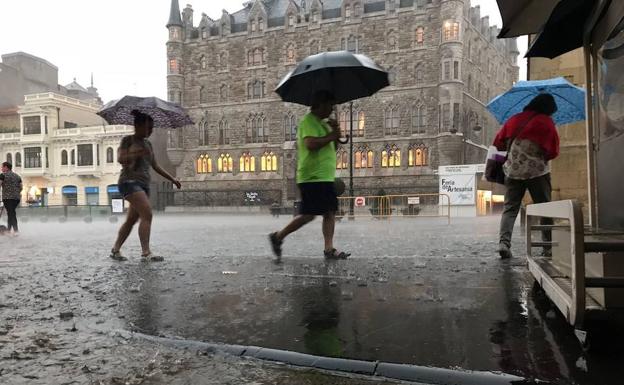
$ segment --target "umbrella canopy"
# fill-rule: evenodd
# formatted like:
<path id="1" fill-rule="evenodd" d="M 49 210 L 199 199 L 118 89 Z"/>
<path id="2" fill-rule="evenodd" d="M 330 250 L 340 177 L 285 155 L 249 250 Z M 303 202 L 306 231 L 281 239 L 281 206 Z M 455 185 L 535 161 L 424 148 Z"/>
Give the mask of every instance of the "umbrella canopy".
<path id="1" fill-rule="evenodd" d="M 134 121 L 133 110 L 137 110 L 152 117 L 155 128 L 175 128 L 193 124 L 193 123 L 186 111 L 177 104 L 165 101 L 155 97 L 147 97 L 125 96 L 123 98 L 109 102 L 97 113 L 110 124 L 116 124 L 133 125 Z"/>
<path id="2" fill-rule="evenodd" d="M 314 95 L 319 91 L 328 91 L 333 95 L 337 104 L 343 103 L 360 98 L 370 96 L 379 90 L 389 85 L 388 74 L 374 63 L 370 58 L 360 54 L 354 54 L 347 51 L 335 51 L 312 55 L 302 60 L 296 68 L 284 77 L 275 90 L 284 101 L 310 106 Z"/>
<path id="3" fill-rule="evenodd" d="M 591 14 L 595 4 L 595 0 L 562 0 L 555 8 L 540 33 L 534 41 L 525 57 L 540 57 L 553 58 L 583 46 L 584 25 Z"/>
<path id="4" fill-rule="evenodd" d="M 503 23 L 499 38 L 508 38 L 535 33 L 540 31 L 555 7 L 560 0 L 497 0 Z"/>
<path id="5" fill-rule="evenodd" d="M 522 111 L 524 108 L 533 98 L 541 93 L 549 93 L 554 97 L 558 110 L 552 117 L 555 124 L 561 125 L 580 121 L 585 119 L 585 90 L 570 83 L 562 77 L 558 78 L 535 81 L 519 81 L 508 91 L 494 98 L 486 107 L 498 121 L 499 123 L 503 123 L 512 116 Z"/>

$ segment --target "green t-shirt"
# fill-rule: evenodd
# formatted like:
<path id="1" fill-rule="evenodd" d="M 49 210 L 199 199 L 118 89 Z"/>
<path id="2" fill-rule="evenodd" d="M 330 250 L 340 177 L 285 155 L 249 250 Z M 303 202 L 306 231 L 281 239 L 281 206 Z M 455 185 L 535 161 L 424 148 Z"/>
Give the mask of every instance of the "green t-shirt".
<path id="1" fill-rule="evenodd" d="M 309 137 L 321 137 L 325 136 L 331 132 L 331 128 L 312 113 L 307 113 L 299 123 L 297 130 L 298 164 L 297 165 L 297 183 L 322 182 L 332 182 L 335 180 L 336 158 L 336 151 L 334 141 L 317 150 L 312 151 L 307 148 L 304 143 L 304 138 Z"/>

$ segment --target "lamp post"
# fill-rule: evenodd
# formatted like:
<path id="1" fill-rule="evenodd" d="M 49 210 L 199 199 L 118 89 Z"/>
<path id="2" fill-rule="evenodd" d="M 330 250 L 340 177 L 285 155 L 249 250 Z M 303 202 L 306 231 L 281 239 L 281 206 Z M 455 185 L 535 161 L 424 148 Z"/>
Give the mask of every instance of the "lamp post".
<path id="1" fill-rule="evenodd" d="M 461 141 L 462 145 L 461 164 L 466 164 L 466 152 L 467 134 L 469 133 L 469 129 L 478 134 L 480 132 L 484 132 L 482 126 L 478 125 L 478 121 L 475 112 L 464 112 L 464 122 L 462 130 L 462 137 Z M 452 132 L 457 133 L 458 131 L 454 124 Z M 481 141 L 484 142 L 483 136 Z"/>
<path id="2" fill-rule="evenodd" d="M 349 152 L 350 156 L 349 163 L 349 196 L 351 197 L 350 201 L 349 210 L 349 220 L 354 220 L 354 204 L 353 173 L 354 168 L 353 163 L 353 102 L 350 102 L 349 109 L 350 119 L 349 136 L 350 148 Z"/>

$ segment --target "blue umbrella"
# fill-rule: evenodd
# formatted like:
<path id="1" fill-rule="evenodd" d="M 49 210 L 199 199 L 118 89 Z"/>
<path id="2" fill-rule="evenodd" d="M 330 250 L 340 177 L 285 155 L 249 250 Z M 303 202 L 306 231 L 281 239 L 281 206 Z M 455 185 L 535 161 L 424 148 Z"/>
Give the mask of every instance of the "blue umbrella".
<path id="1" fill-rule="evenodd" d="M 555 124 L 560 125 L 567 124 L 579 121 L 585 120 L 585 90 L 572 84 L 562 77 L 544 80 L 528 81 L 519 81 L 508 91 L 494 98 L 488 103 L 487 108 L 498 121 L 501 124 L 514 115 L 521 112 L 524 108 L 533 98 L 541 93 L 549 93 L 554 97 L 558 110 L 552 117 Z"/>

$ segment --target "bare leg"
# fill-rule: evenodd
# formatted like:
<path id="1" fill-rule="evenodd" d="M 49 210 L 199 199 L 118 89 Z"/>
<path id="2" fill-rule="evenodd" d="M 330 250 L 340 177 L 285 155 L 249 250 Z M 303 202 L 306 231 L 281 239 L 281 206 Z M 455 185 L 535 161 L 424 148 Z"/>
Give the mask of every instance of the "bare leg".
<path id="1" fill-rule="evenodd" d="M 113 247 L 113 252 L 119 251 L 120 249 L 127 239 L 134 225 L 138 221 L 139 217 L 138 212 L 134 208 L 134 206 L 130 206 L 128 210 L 126 219 L 124 223 L 120 227 L 117 238 Z"/>
<path id="2" fill-rule="evenodd" d="M 310 222 L 314 219 L 315 215 L 299 215 L 293 219 L 286 227 L 277 233 L 277 237 L 280 241 L 284 239 L 289 234 L 296 231 L 306 224 Z"/>
<path id="3" fill-rule="evenodd" d="M 330 212 L 323 215 L 322 231 L 324 238 L 324 251 L 330 251 L 334 248 L 333 244 L 333 240 L 335 224 L 335 212 Z"/>
<path id="4" fill-rule="evenodd" d="M 139 237 L 142 249 L 142 255 L 146 255 L 150 254 L 150 248 L 149 244 L 150 240 L 151 225 L 152 219 L 152 212 L 148 197 L 142 190 L 131 194 L 126 198 L 138 214 L 139 220 Z"/>

